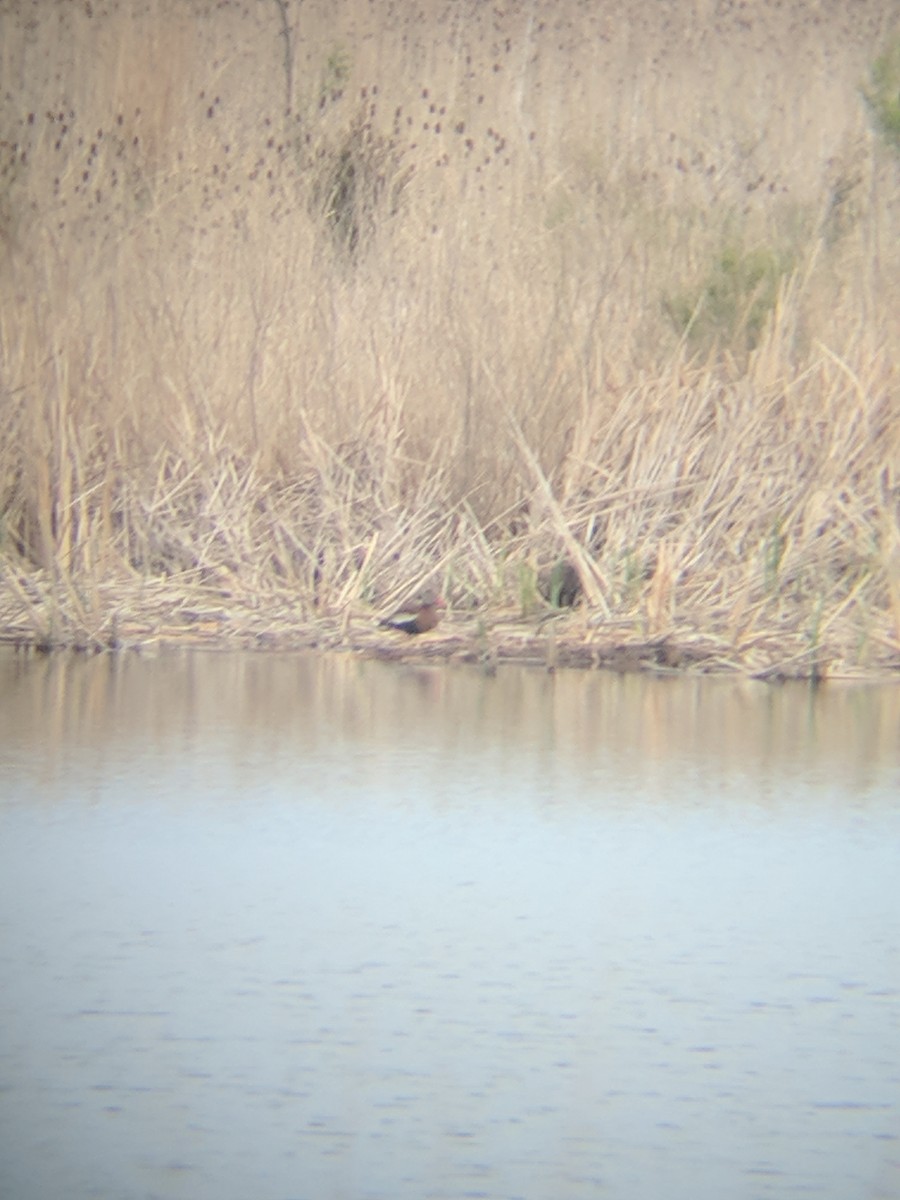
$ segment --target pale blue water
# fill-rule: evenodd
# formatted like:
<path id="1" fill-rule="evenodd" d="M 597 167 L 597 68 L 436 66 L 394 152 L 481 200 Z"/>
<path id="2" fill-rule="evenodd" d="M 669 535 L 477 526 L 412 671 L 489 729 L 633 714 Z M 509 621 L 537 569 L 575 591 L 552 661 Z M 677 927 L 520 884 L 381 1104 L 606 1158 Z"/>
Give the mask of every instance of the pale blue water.
<path id="1" fill-rule="evenodd" d="M 838 1199 L 900 1197 L 900 711 L 896 689 L 770 689 L 704 681 L 661 681 L 503 671 L 494 679 L 449 669 L 417 670 L 332 659 L 180 655 L 153 660 L 27 660 L 2 655 L 0 669 L 0 1195 L 5 1200 L 80 1198 L 224 1200 L 483 1198 L 669 1200 L 810 1196 Z"/>

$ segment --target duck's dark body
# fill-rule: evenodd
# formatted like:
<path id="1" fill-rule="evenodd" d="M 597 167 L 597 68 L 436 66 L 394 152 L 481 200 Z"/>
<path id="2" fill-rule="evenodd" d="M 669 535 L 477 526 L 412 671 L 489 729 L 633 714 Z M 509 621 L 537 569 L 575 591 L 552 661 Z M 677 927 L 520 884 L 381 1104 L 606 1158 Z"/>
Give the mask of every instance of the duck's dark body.
<path id="1" fill-rule="evenodd" d="M 379 623 L 382 627 L 389 628 L 413 636 L 428 632 L 436 627 L 441 618 L 441 611 L 444 607 L 444 602 L 440 596 L 426 597 L 417 607 L 402 611 L 391 618 L 383 619 Z"/>

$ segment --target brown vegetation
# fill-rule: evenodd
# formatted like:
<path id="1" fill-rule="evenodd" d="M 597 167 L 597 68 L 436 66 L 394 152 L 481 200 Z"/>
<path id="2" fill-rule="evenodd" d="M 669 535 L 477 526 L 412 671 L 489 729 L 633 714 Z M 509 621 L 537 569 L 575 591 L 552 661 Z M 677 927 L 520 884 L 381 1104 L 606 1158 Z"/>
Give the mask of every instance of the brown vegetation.
<path id="1" fill-rule="evenodd" d="M 780 675 L 869 674 L 900 669 L 900 419 L 897 380 L 900 298 L 900 158 L 873 122 L 865 91 L 874 63 L 897 36 L 895 0 L 734 3 L 700 0 L 623 5 L 555 3 L 456 6 L 415 2 L 53 3 L 0 5 L 0 625 L 4 639 L 32 645 L 128 646 L 171 637 L 226 644 L 339 645 L 395 655 L 374 620 L 423 584 L 440 585 L 453 614 L 411 651 L 493 663 L 505 657 L 661 669 L 697 664 Z M 561 563 L 566 591 L 546 583 Z"/>

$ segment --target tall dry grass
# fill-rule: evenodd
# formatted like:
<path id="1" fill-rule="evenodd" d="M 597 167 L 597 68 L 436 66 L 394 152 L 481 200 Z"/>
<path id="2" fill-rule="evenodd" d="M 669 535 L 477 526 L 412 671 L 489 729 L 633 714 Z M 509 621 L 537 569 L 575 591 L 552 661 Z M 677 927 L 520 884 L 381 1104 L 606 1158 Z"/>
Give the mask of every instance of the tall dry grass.
<path id="1" fill-rule="evenodd" d="M 563 558 L 577 569 L 586 602 L 579 629 L 656 637 L 710 634 L 729 662 L 817 671 L 900 664 L 900 429 L 897 390 L 900 162 L 871 125 L 861 88 L 898 29 L 896 0 L 738 5 L 696 0 L 625 6 L 514 2 L 506 6 L 290 1 L 205 6 L 174 0 L 0 5 L 0 616 L 9 636 L 46 643 L 115 643 L 123 626 L 161 612 L 246 614 L 281 631 L 389 603 L 428 578 L 442 581 L 457 612 L 540 611 L 541 572 Z"/>

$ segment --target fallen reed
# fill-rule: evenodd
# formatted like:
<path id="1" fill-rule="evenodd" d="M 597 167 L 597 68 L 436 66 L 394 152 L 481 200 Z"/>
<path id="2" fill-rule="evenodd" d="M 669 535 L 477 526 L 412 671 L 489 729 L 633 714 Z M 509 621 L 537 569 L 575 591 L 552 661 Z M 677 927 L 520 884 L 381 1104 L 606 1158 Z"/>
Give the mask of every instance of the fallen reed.
<path id="1" fill-rule="evenodd" d="M 759 3 L 749 13 L 698 0 L 610 8 L 566 3 L 472 7 L 264 2 L 206 7 L 157 2 L 0 8 L 0 627 L 7 642 L 102 648 L 178 638 L 218 645 L 330 645 L 394 654 L 371 618 L 428 581 L 444 588 L 453 614 L 418 652 L 477 661 L 739 669 L 765 675 L 871 674 L 900 669 L 900 427 L 897 388 L 900 168 L 887 108 L 897 9 L 889 0 L 864 0 L 856 6 Z M 573 582 L 564 595 L 552 582 L 561 567 Z"/>

